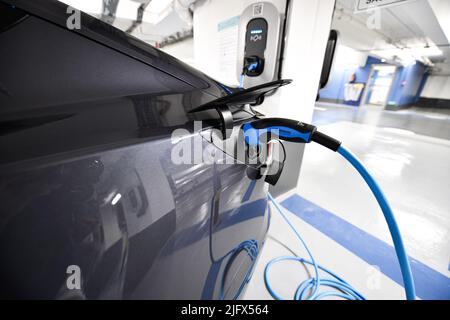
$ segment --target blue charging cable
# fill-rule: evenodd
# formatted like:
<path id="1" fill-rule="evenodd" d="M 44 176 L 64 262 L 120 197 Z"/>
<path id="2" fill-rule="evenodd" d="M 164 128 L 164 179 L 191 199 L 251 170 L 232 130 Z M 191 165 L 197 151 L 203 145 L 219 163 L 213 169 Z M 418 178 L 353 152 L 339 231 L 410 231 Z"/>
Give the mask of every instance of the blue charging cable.
<path id="1" fill-rule="evenodd" d="M 312 141 L 340 154 L 354 167 L 363 178 L 373 193 L 382 211 L 389 228 L 399 262 L 404 284 L 407 300 L 415 300 L 415 291 L 414 282 L 409 261 L 396 219 L 388 202 L 381 189 L 373 178 L 360 161 L 337 140 L 318 131 L 315 126 L 291 119 L 275 118 L 265 118 L 246 123 L 242 127 L 246 144 L 253 147 L 261 145 L 261 137 L 275 136 L 282 140 L 300 143 L 308 143 Z M 341 278 L 329 270 L 317 264 L 303 239 L 284 213 L 281 207 L 269 193 L 270 199 L 306 249 L 311 260 L 295 257 L 280 257 L 270 261 L 266 267 L 264 276 L 267 288 L 273 297 L 277 299 L 282 299 L 272 288 L 268 279 L 268 271 L 274 263 L 286 260 L 293 260 L 313 265 L 315 272 L 315 277 L 304 281 L 298 288 L 295 294 L 295 299 L 319 299 L 328 296 L 335 296 L 350 299 L 363 299 L 365 298 Z M 321 286 L 336 288 L 339 292 L 328 291 L 323 293 L 318 292 Z M 330 275 L 333 279 L 321 279 L 319 269 Z"/>
<path id="2" fill-rule="evenodd" d="M 250 63 L 248 66 L 244 66 L 244 70 L 240 76 L 240 82 L 239 86 L 240 88 L 244 88 L 244 85 L 245 73 L 248 72 L 256 70 L 256 69 L 258 66 L 258 62 L 252 62 L 254 63 Z"/>
<path id="3" fill-rule="evenodd" d="M 392 210 L 387 200 L 378 184 L 355 155 L 354 155 L 348 150 L 342 146 L 336 151 L 343 156 L 361 175 L 371 190 L 377 201 L 382 211 L 389 228 L 394 245 L 401 270 L 406 293 L 407 299 L 410 300 L 414 300 L 416 296 L 414 282 L 409 261 L 401 235 L 399 228 Z"/>
<path id="4" fill-rule="evenodd" d="M 282 261 L 290 260 L 309 264 L 314 267 L 315 274 L 315 278 L 310 278 L 301 283 L 296 292 L 294 299 L 299 300 L 307 299 L 310 300 L 317 300 L 326 297 L 332 296 L 352 300 L 365 300 L 364 296 L 351 286 L 344 280 L 328 269 L 317 264 L 311 252 L 299 233 L 288 218 L 280 204 L 269 194 L 269 198 L 283 218 L 287 223 L 305 248 L 311 260 L 309 261 L 303 258 L 291 256 L 284 256 L 273 259 L 266 266 L 264 273 L 264 277 L 267 289 L 274 299 L 283 299 L 273 290 L 268 277 L 268 273 L 273 264 Z M 344 146 L 339 146 L 337 152 L 343 156 L 358 172 L 362 176 L 374 195 L 383 213 L 391 234 L 402 274 L 407 299 L 412 300 L 416 299 L 414 282 L 409 262 L 397 222 L 389 204 L 381 189 L 374 179 L 359 160 L 348 150 Z M 332 287 L 340 291 L 338 292 L 330 291 L 319 293 L 319 288 L 322 286 Z M 332 276 L 332 279 L 321 279 L 319 269 Z"/>
<path id="5" fill-rule="evenodd" d="M 244 80 L 245 76 L 243 72 L 240 77 L 240 83 L 239 87 L 242 88 L 244 88 Z"/>

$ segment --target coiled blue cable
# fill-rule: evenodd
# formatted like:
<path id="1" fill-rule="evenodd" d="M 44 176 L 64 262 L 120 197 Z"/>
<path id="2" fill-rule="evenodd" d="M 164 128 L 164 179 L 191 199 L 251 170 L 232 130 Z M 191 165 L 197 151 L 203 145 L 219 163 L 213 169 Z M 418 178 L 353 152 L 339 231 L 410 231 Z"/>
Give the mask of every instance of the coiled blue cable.
<path id="1" fill-rule="evenodd" d="M 294 299 L 299 300 L 305 299 L 316 300 L 331 296 L 354 300 L 364 300 L 365 298 L 345 281 L 331 271 L 317 264 L 305 242 L 284 212 L 280 204 L 269 194 L 268 196 L 286 222 L 303 245 L 310 256 L 311 262 L 302 258 L 291 256 L 285 256 L 276 258 L 270 261 L 266 266 L 264 273 L 264 277 L 267 289 L 274 299 L 283 299 L 272 289 L 268 276 L 268 272 L 273 264 L 281 261 L 292 260 L 313 265 L 315 273 L 315 277 L 306 280 L 300 284 L 296 291 Z M 415 300 L 415 288 L 409 261 L 395 217 L 382 191 L 374 179 L 357 158 L 349 151 L 342 146 L 336 151 L 343 156 L 358 172 L 362 176 L 374 195 L 383 213 L 391 234 L 403 277 L 404 284 L 407 300 Z M 320 279 L 319 269 L 334 277 L 331 279 Z M 338 290 L 319 293 L 320 286 L 331 287 Z"/>
<path id="2" fill-rule="evenodd" d="M 359 160 L 348 150 L 341 145 L 337 151 L 340 154 L 357 170 L 363 178 L 373 193 L 382 211 L 389 228 L 399 262 L 402 274 L 407 300 L 414 300 L 416 296 L 414 282 L 408 258 L 401 236 L 400 231 L 391 208 L 381 189 L 374 179 Z"/>
<path id="3" fill-rule="evenodd" d="M 318 300 L 322 298 L 331 296 L 338 297 L 350 300 L 365 300 L 365 297 L 361 294 L 344 280 L 330 270 L 316 263 L 314 258 L 306 243 L 301 236 L 298 231 L 289 219 L 280 204 L 275 200 L 271 194 L 267 194 L 269 198 L 283 218 L 303 245 L 307 252 L 310 258 L 310 261 L 300 257 L 292 256 L 282 256 L 271 260 L 266 266 L 264 272 L 264 278 L 267 290 L 268 290 L 272 297 L 278 300 L 283 300 L 283 298 L 273 289 L 268 276 L 270 268 L 275 264 L 282 261 L 296 261 L 313 265 L 315 274 L 314 278 L 308 278 L 299 285 L 295 293 L 294 298 L 296 300 Z M 321 287 L 322 286 L 333 288 L 337 290 L 337 291 L 318 292 Z M 323 271 L 333 278 L 321 278 L 319 270 Z"/>

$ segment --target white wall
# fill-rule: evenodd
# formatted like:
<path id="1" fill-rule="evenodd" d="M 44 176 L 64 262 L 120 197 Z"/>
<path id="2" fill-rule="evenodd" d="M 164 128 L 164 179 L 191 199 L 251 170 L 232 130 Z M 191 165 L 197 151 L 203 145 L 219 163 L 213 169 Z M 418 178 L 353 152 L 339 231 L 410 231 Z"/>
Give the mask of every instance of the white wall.
<path id="1" fill-rule="evenodd" d="M 424 88 L 421 94 L 421 97 L 439 99 L 446 99 L 450 100 L 450 76 L 440 76 L 434 75 L 436 76 L 429 76 L 426 83 Z"/>
<path id="2" fill-rule="evenodd" d="M 448 41 L 450 42 L 450 1 L 446 0 L 429 0 L 429 2 L 435 14 L 442 29 L 442 30 L 446 36 Z"/>
<path id="3" fill-rule="evenodd" d="M 292 79 L 293 83 L 281 89 L 273 99 L 264 104 L 263 109 L 267 114 L 274 116 L 286 117 L 307 122 L 311 120 L 317 94 L 318 88 L 323 62 L 324 54 L 331 24 L 331 20 L 334 7 L 334 0 L 318 0 L 314 1 L 306 0 L 293 0 L 289 21 L 283 69 L 283 78 Z M 278 95 L 279 101 L 276 100 Z"/>
<path id="4" fill-rule="evenodd" d="M 354 70 L 360 67 L 364 67 L 366 64 L 368 56 L 368 53 L 355 50 L 350 47 L 340 44 L 340 41 L 338 41 L 338 45 L 336 49 L 333 63 L 327 87 L 320 92 L 326 97 L 329 93 L 334 88 L 336 84 L 340 85 L 343 75 L 347 73 L 346 70 Z M 345 79 L 346 81 L 349 79 Z"/>
<path id="5" fill-rule="evenodd" d="M 333 64 L 333 68 L 336 67 L 342 69 L 342 67 L 353 67 L 355 68 L 360 67 L 364 67 L 366 64 L 368 56 L 368 53 L 355 50 L 350 47 L 340 44 L 337 47 Z"/>
<path id="6" fill-rule="evenodd" d="M 170 45 L 164 46 L 161 50 L 192 66 L 196 68 L 197 67 L 195 62 L 194 53 L 194 47 L 193 42 L 194 42 L 192 38 L 189 38 L 184 40 Z"/>

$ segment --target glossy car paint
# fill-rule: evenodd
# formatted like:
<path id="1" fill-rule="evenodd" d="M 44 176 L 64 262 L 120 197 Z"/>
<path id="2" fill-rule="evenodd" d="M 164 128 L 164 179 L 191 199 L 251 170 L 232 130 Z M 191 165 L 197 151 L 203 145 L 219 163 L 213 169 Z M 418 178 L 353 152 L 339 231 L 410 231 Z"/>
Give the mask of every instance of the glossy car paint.
<path id="1" fill-rule="evenodd" d="M 268 227 L 267 187 L 262 180 L 247 179 L 246 165 L 226 163 L 227 155 L 204 138 L 200 140 L 203 147 L 213 149 L 221 156 L 211 163 L 174 164 L 171 153 L 178 144 L 200 138 L 200 133 L 194 130 L 193 120 L 202 120 L 208 131 L 219 123 L 214 110 L 191 116 L 187 111 L 225 94 L 230 89 L 158 50 L 83 13 L 81 30 L 68 30 L 65 26 L 67 6 L 55 1 L 0 1 L 0 10 L 20 10 L 27 16 L 0 33 L 0 230 L 0 298 L 89 299 L 203 299 L 232 298 L 238 295 L 248 278 L 255 261 L 243 250 L 228 254 L 245 241 L 253 241 L 260 250 Z M 81 270 L 81 289 L 71 288 L 70 267 L 76 265 Z M 235 110 L 236 128 L 250 115 Z M 170 136 L 175 129 L 185 129 L 185 134 L 174 142 Z"/>

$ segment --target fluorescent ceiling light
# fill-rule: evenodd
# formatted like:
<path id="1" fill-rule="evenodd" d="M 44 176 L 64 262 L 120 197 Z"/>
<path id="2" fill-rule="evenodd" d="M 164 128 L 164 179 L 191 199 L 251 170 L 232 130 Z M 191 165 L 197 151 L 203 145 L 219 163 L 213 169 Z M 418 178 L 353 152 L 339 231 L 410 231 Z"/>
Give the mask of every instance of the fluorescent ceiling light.
<path id="1" fill-rule="evenodd" d="M 158 23 L 165 18 L 168 14 L 172 12 L 173 8 L 173 0 L 152 0 L 145 10 L 143 18 L 143 21 L 153 24 L 157 24 Z"/>
<path id="2" fill-rule="evenodd" d="M 92 15 L 100 15 L 102 12 L 102 0 L 58 0 L 72 7 Z"/>
<path id="3" fill-rule="evenodd" d="M 429 60 L 428 57 L 434 56 L 438 56 L 443 54 L 439 48 L 435 46 L 430 46 L 426 47 L 405 48 L 401 49 L 397 48 L 382 50 L 376 50 L 372 51 L 372 53 L 384 59 L 390 60 L 397 57 L 403 65 L 410 65 L 415 63 L 415 61 L 420 61 L 428 64 Z"/>
<path id="4" fill-rule="evenodd" d="M 116 13 L 116 17 L 119 18 L 131 20 L 135 20 L 137 17 L 137 11 L 140 5 L 140 3 L 134 1 L 128 0 L 122 0 L 118 2 L 118 4 Z"/>
<path id="5" fill-rule="evenodd" d="M 409 49 L 413 55 L 422 56 L 428 56 L 426 57 L 435 56 L 439 56 L 443 54 L 443 53 L 438 47 L 434 46 L 428 46 L 430 47 L 417 48 L 413 48 Z"/>
<path id="6" fill-rule="evenodd" d="M 145 8 L 144 16 L 142 20 L 149 23 L 153 24 L 157 24 L 171 13 L 173 9 L 173 0 L 152 0 L 146 9 Z"/>
<path id="7" fill-rule="evenodd" d="M 172 5 L 173 0 L 152 0 L 148 6 L 146 11 L 159 14 L 163 12 L 165 10 L 170 6 Z"/>

